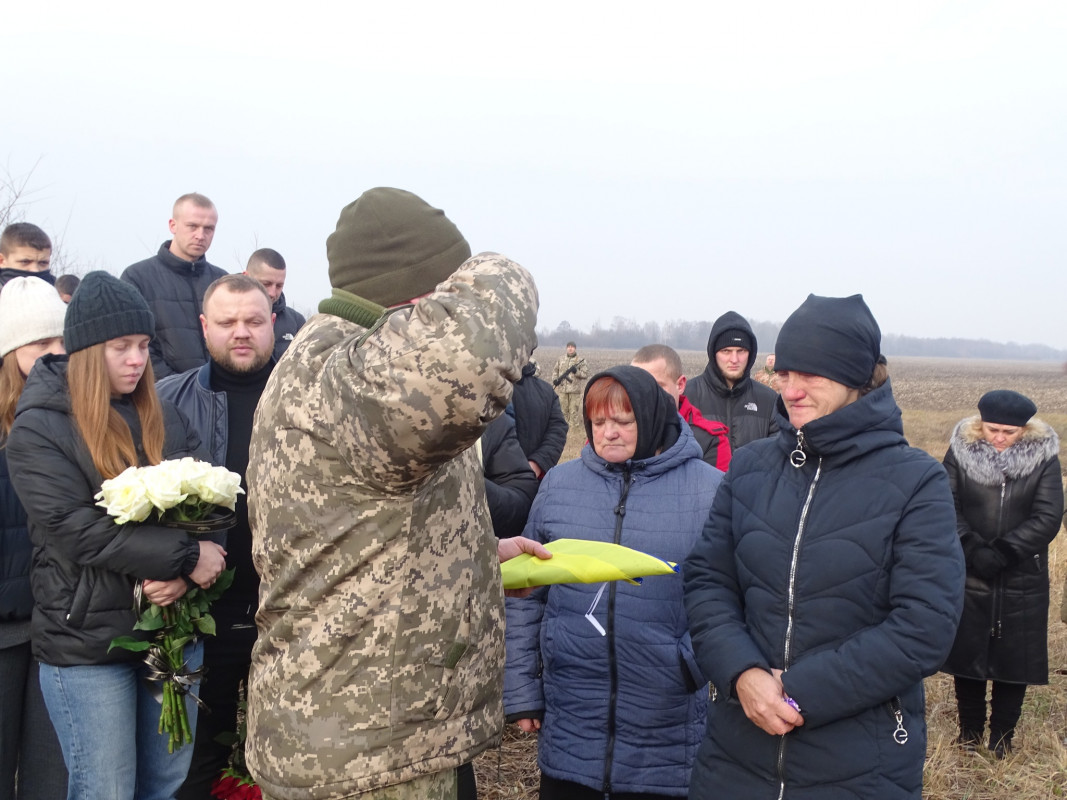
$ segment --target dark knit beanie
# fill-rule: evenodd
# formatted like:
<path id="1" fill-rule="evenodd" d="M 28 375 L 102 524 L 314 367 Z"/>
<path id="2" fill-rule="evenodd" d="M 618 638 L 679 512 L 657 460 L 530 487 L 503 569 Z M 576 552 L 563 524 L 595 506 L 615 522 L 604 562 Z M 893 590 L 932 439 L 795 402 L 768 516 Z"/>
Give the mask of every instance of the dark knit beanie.
<path id="1" fill-rule="evenodd" d="M 411 192 L 391 188 L 376 188 L 367 191 L 342 210 L 335 231 L 327 239 L 328 273 L 332 287 L 385 307 L 393 306 L 430 292 L 471 256 L 470 247 L 460 232 L 441 210 L 432 207 Z"/>
<path id="2" fill-rule="evenodd" d="M 739 329 L 727 329 L 720 333 L 716 339 L 713 346 L 713 352 L 717 352 L 723 349 L 731 347 L 736 347 L 751 351 L 754 349 L 751 335 L 746 331 Z"/>
<path id="3" fill-rule="evenodd" d="M 155 318 L 141 294 L 133 285 L 119 279 L 104 271 L 93 271 L 84 277 L 67 307 L 63 336 L 66 353 L 72 353 L 115 338 L 141 334 L 153 337 L 155 330 Z"/>
<path id="4" fill-rule="evenodd" d="M 989 423 L 1018 427 L 1024 427 L 1036 413 L 1037 408 L 1034 402 L 1022 394 L 1009 390 L 995 390 L 987 393 L 979 400 L 978 407 L 982 421 Z"/>
<path id="5" fill-rule="evenodd" d="M 797 371 L 821 376 L 851 388 L 863 388 L 869 381 L 880 354 L 880 329 L 862 296 L 858 294 L 843 298 L 820 297 L 812 294 L 789 317 L 780 329 L 775 350 L 775 369 L 779 371 Z"/>

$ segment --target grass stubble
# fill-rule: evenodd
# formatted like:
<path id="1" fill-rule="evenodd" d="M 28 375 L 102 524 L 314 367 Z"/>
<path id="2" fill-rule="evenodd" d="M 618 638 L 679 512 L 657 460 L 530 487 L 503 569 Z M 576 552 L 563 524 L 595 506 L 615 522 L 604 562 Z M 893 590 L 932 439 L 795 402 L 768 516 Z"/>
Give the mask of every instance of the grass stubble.
<path id="1" fill-rule="evenodd" d="M 1060 621 L 1060 606 L 1067 567 L 1067 536 L 1060 534 L 1050 547 L 1049 684 L 1028 689 L 1015 739 L 1015 754 L 999 762 L 989 752 L 966 753 L 954 744 L 958 731 L 952 678 L 939 672 L 926 680 L 928 736 L 923 795 L 930 800 L 1040 800 L 1067 797 L 1067 626 Z M 977 399 L 986 391 L 1001 388 L 1015 389 L 1032 398 L 1039 408 L 1038 415 L 1059 433 L 1062 463 L 1067 464 L 1067 374 L 1061 365 L 1033 362 L 1008 362 L 894 357 L 889 364 L 894 393 L 902 409 L 905 433 L 910 443 L 941 460 L 956 422 L 976 412 Z M 485 800 L 526 800 L 537 796 L 536 738 L 508 724 L 500 747 L 487 751 L 475 760 L 479 797 Z M 584 350 L 592 373 L 616 364 L 629 363 L 630 352 L 607 350 Z M 707 355 L 687 350 L 681 354 L 687 375 L 696 375 L 705 367 Z M 584 441 L 584 431 L 571 430 L 562 461 L 576 458 Z M 559 348 L 544 348 L 537 353 L 543 376 L 562 352 Z"/>

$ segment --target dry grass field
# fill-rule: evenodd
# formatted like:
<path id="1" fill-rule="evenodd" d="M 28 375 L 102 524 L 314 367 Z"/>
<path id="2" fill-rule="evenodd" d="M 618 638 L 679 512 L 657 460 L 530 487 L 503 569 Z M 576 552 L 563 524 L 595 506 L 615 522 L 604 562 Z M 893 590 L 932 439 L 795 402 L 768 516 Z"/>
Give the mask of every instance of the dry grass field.
<path id="1" fill-rule="evenodd" d="M 1049 625 L 1049 685 L 1029 688 L 1017 734 L 1015 754 L 1000 763 L 984 753 L 965 754 L 954 745 L 957 730 L 951 678 L 938 673 L 927 680 L 928 748 L 923 797 L 935 800 L 1042 800 L 1067 797 L 1067 626 L 1058 619 L 1062 590 L 1067 567 L 1067 537 L 1061 535 L 1053 544 L 1050 559 L 1052 573 L 1051 606 Z M 976 413 L 976 401 L 986 390 L 1008 388 L 1024 393 L 1038 404 L 1039 416 L 1055 428 L 1061 438 L 1061 461 L 1067 465 L 1067 375 L 1061 365 L 1044 363 L 895 358 L 888 363 L 896 397 L 903 411 L 905 433 L 911 443 L 939 459 L 944 455 L 952 429 L 960 418 Z M 508 725 L 501 748 L 485 753 L 475 761 L 480 795 L 484 800 L 523 800 L 537 796 L 536 738 Z M 630 362 L 629 351 L 583 351 L 592 372 L 617 364 Z M 688 376 L 701 372 L 708 358 L 702 351 L 681 353 Z M 562 348 L 541 348 L 536 354 L 544 372 L 549 372 Z M 572 431 L 563 459 L 576 458 L 584 440 L 584 432 Z"/>

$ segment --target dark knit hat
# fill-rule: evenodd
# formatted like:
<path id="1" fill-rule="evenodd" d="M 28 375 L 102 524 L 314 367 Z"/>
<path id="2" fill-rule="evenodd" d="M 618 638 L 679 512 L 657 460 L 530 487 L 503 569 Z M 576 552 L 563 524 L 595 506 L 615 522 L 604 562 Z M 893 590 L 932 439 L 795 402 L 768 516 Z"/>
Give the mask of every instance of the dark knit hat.
<path id="1" fill-rule="evenodd" d="M 115 338 L 141 334 L 153 337 L 155 330 L 155 318 L 141 294 L 133 285 L 120 280 L 105 271 L 93 271 L 84 277 L 67 307 L 63 336 L 66 352 L 72 353 Z"/>
<path id="2" fill-rule="evenodd" d="M 342 210 L 335 231 L 327 239 L 328 273 L 332 287 L 387 307 L 395 305 L 430 292 L 471 256 L 470 247 L 460 232 L 441 210 L 432 207 L 412 193 L 394 188 L 376 188 L 367 191 Z"/>
<path id="3" fill-rule="evenodd" d="M 880 354 L 880 328 L 860 294 L 842 298 L 821 297 L 811 294 L 797 310 L 792 313 L 780 329 L 775 350 L 775 369 L 779 371 L 798 371 L 822 376 L 851 388 L 863 388 L 869 381 Z"/>
<path id="4" fill-rule="evenodd" d="M 989 423 L 1018 427 L 1024 427 L 1037 412 L 1036 404 L 1027 397 L 1017 392 L 1009 390 L 995 390 L 987 393 L 979 400 L 978 407 L 982 421 Z"/>
<path id="5" fill-rule="evenodd" d="M 731 347 L 737 347 L 750 351 L 754 350 L 752 339 L 751 335 L 746 331 L 739 329 L 728 329 L 721 332 L 716 339 L 713 345 L 713 351 L 717 353 L 720 350 Z"/>

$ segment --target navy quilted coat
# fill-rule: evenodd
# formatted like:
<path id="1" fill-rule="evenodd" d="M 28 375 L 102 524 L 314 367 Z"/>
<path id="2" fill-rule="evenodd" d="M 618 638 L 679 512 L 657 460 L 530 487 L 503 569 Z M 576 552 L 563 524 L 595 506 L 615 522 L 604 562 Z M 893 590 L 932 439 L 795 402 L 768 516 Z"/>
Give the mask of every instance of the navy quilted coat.
<path id="1" fill-rule="evenodd" d="M 686 795 L 692 763 L 701 739 L 709 695 L 707 681 L 695 663 L 682 598 L 680 574 L 646 577 L 640 587 L 626 583 L 554 585 L 522 600 L 507 598 L 507 664 L 505 672 L 505 709 L 509 720 L 544 717 L 539 742 L 539 766 L 549 776 L 605 791 Z M 586 444 L 579 459 L 556 466 L 543 479 L 524 534 L 545 542 L 564 537 L 619 543 L 681 564 L 701 532 L 722 473 L 702 461 L 701 452 L 687 425 L 681 424 L 680 439 L 660 455 L 624 464 L 607 464 Z"/>
<path id="2" fill-rule="evenodd" d="M 684 566 L 685 599 L 697 661 L 718 690 L 709 713 L 707 734 L 693 771 L 691 797 L 775 800 L 888 800 L 921 798 L 925 739 L 923 678 L 938 670 L 952 642 L 961 611 L 965 570 L 946 471 L 933 458 L 907 445 L 889 382 L 859 400 L 802 427 L 807 461 L 797 468 L 789 458 L 799 439 L 777 402 L 779 435 L 739 449 L 719 491 L 703 535 Z M 784 690 L 800 705 L 805 723 L 784 736 L 770 736 L 747 719 L 731 688 L 737 677 L 750 667 L 784 669 Z"/>

